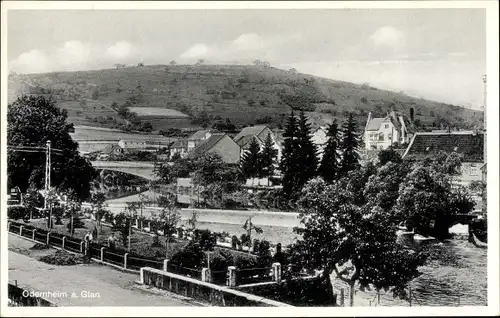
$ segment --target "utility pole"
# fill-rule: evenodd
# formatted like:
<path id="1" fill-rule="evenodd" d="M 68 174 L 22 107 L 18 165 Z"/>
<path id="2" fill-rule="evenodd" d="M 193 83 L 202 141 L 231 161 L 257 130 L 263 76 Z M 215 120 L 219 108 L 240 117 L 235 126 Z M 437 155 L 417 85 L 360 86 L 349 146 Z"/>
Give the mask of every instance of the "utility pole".
<path id="1" fill-rule="evenodd" d="M 51 229 L 52 227 L 52 203 L 50 202 L 51 198 L 49 198 L 49 193 L 51 185 L 51 142 L 49 139 L 46 143 L 46 159 L 45 180 L 45 201 L 44 199 L 45 210 L 49 209 L 47 210 L 49 211 L 48 220 L 48 228 Z"/>
<path id="2" fill-rule="evenodd" d="M 486 164 L 487 160 L 486 161 L 487 156 L 487 139 L 486 141 L 487 127 L 486 129 L 487 123 L 486 117 L 487 109 L 487 77 L 485 73 L 482 78 L 484 86 L 483 97 L 483 104 L 482 109 L 483 107 L 484 129 L 484 144 L 483 149 L 484 151 L 483 156 L 484 156 L 483 160 Z"/>

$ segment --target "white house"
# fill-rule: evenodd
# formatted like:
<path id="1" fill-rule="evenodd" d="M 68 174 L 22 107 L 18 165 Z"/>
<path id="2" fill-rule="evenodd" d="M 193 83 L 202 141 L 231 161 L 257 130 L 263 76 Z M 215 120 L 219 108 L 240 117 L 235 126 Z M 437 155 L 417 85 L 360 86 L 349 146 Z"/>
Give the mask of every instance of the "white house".
<path id="1" fill-rule="evenodd" d="M 199 130 L 201 131 L 197 131 L 192 135 L 188 138 L 187 147 L 187 152 L 191 152 L 193 150 L 200 144 L 204 141 L 208 139 L 213 135 L 214 131 L 210 130 Z"/>
<path id="2" fill-rule="evenodd" d="M 365 128 L 364 137 L 365 147 L 367 150 L 382 149 L 386 149 L 395 143 L 404 144 L 409 142 L 409 136 L 406 124 L 402 115 L 392 111 L 383 118 L 378 118 L 372 117 L 372 112 L 369 113 Z"/>
<path id="3" fill-rule="evenodd" d="M 318 128 L 312 133 L 311 138 L 312 142 L 317 146 L 319 160 L 323 159 L 322 158 L 324 149 L 329 138 L 327 135 L 327 128 L 323 126 L 321 126 Z"/>
<path id="4" fill-rule="evenodd" d="M 233 140 L 240 146 L 241 150 L 240 156 L 242 156 L 248 149 L 252 140 L 255 139 L 259 145 L 262 151 L 266 138 L 270 136 L 273 144 L 273 148 L 277 151 L 277 163 L 281 160 L 282 149 L 280 145 L 277 140 L 276 136 L 268 126 L 262 125 L 252 126 L 243 128 L 240 133 L 235 136 Z"/>

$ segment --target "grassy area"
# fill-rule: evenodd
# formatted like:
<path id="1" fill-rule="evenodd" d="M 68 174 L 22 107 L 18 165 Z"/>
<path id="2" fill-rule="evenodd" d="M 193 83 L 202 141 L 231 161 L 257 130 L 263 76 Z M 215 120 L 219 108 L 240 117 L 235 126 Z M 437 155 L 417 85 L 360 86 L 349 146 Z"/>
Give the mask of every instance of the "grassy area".
<path id="1" fill-rule="evenodd" d="M 166 243 L 166 238 L 162 236 L 158 238 L 161 246 L 152 246 L 153 242 L 153 236 L 136 230 L 132 228 L 131 245 L 131 251 L 132 253 L 148 257 L 169 258 L 174 254 L 181 250 L 188 242 L 184 240 L 171 241 L 169 244 L 169 249 L 167 254 Z M 114 232 L 118 240 L 116 243 L 118 249 L 127 249 L 127 244 L 123 244 L 120 233 L 116 231 L 113 231 L 111 227 L 104 225 L 97 238 L 93 240 L 101 244 L 107 244 L 108 237 Z M 80 239 L 84 239 L 85 234 L 96 226 L 96 222 L 86 219 L 82 221 L 85 223 L 85 228 L 76 229 L 73 237 Z M 69 219 L 62 219 L 63 225 L 55 225 L 54 223 L 53 232 L 54 232 L 70 236 L 67 226 Z M 29 224 L 38 228 L 47 229 L 47 221 L 44 219 L 39 219 L 37 220 L 32 220 Z"/>
<path id="2" fill-rule="evenodd" d="M 193 116 L 204 110 L 214 117 L 230 118 L 234 124 L 255 124 L 257 120 L 270 116 L 270 124 L 282 123 L 282 115 L 289 113 L 292 107 L 305 107 L 314 114 L 327 114 L 340 120 L 344 120 L 349 112 L 353 112 L 359 121 L 360 127 L 364 126 L 368 112 L 372 111 L 376 116 L 382 116 L 391 110 L 400 111 L 409 116 L 410 108 L 415 108 L 415 118 L 427 125 L 441 118 L 452 124 L 482 125 L 482 112 L 408 96 L 404 94 L 374 88 L 367 85 L 360 85 L 272 68 L 262 68 L 246 65 L 203 65 L 199 66 L 187 65 L 152 65 L 150 66 L 75 72 L 66 72 L 26 75 L 9 78 L 10 101 L 13 95 L 33 92 L 37 85 L 43 88 L 58 89 L 54 93 L 61 101 L 60 107 L 67 108 L 70 114 L 70 121 L 101 127 L 108 127 L 112 124 L 96 122 L 91 118 L 110 116 L 114 120 L 118 121 L 117 115 L 103 105 L 109 106 L 115 101 L 119 106 L 130 100 L 134 108 L 149 107 L 169 109 Z M 174 121 L 166 123 L 161 119 L 154 122 L 156 127 L 189 125 L 189 121 Z M 314 117 L 313 126 L 324 123 L 315 121 L 329 117 L 323 115 Z M 81 99 L 88 100 L 84 105 L 80 104 Z M 77 94 L 69 99 L 68 94 Z"/>

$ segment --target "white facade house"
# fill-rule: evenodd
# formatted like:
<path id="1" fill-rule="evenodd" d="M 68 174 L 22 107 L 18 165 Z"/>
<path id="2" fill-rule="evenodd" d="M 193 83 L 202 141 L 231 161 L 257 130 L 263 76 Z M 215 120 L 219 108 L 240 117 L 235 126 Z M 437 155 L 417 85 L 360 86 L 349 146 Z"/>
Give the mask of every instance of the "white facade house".
<path id="1" fill-rule="evenodd" d="M 199 130 L 201 131 L 197 131 L 192 135 L 188 138 L 187 148 L 187 152 L 191 152 L 198 145 L 202 142 L 208 139 L 213 135 L 213 131 L 209 130 Z"/>
<path id="2" fill-rule="evenodd" d="M 405 144 L 409 142 L 409 134 L 403 116 L 392 111 L 383 118 L 373 118 L 370 111 L 365 128 L 364 136 L 365 148 L 368 150 L 380 150 L 388 148 L 396 143 L 401 144 Z"/>
<path id="3" fill-rule="evenodd" d="M 322 126 L 321 126 L 313 132 L 311 136 L 311 138 L 312 142 L 317 146 L 319 160 L 321 160 L 323 155 L 324 149 L 329 138 L 327 135 L 327 128 Z"/>

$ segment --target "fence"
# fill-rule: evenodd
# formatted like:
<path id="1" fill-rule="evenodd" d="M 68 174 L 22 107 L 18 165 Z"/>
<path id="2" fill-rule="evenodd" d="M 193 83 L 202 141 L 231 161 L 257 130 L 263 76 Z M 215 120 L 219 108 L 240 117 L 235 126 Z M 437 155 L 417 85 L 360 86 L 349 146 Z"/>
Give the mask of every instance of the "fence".
<path id="1" fill-rule="evenodd" d="M 162 269 L 164 261 L 163 259 L 150 258 L 132 254 L 126 251 L 116 249 L 110 250 L 107 246 L 95 243 L 91 243 L 89 250 L 90 257 L 100 262 L 122 268 L 138 272 L 141 267 L 149 267 Z M 8 232 L 16 234 L 28 238 L 35 241 L 62 249 L 77 253 L 85 253 L 84 241 L 75 237 L 65 236 L 59 233 L 52 232 L 25 224 L 9 221 L 8 224 Z"/>
<path id="2" fill-rule="evenodd" d="M 173 273 L 166 272 L 151 268 L 141 268 L 140 275 L 140 283 L 169 291 L 208 303 L 213 306 L 250 306 L 273 307 L 293 307 L 289 305 L 271 300 L 225 287 L 201 281 Z"/>
<path id="3" fill-rule="evenodd" d="M 57 306 L 48 301 L 42 298 L 30 295 L 30 291 L 9 283 L 8 286 L 8 292 L 9 306 L 27 306 L 50 307 L 54 307 Z"/>

